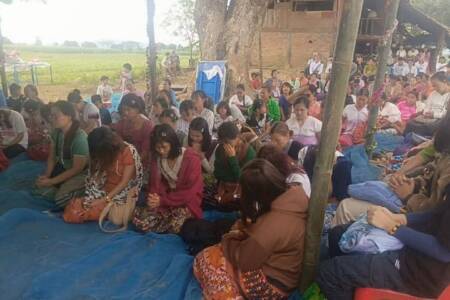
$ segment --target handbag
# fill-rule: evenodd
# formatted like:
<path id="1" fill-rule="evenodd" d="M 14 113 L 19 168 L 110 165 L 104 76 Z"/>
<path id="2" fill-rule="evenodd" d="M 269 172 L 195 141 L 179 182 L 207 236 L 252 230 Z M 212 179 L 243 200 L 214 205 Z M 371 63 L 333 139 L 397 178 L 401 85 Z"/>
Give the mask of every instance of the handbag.
<path id="1" fill-rule="evenodd" d="M 94 201 L 88 209 L 83 206 L 84 198 L 75 198 L 70 201 L 68 205 L 64 208 L 63 218 L 66 223 L 81 224 L 87 221 L 97 221 L 105 207 L 105 201 Z"/>
<path id="2" fill-rule="evenodd" d="M 98 222 L 100 229 L 105 232 L 110 233 L 118 232 L 127 230 L 128 224 L 132 218 L 139 192 L 138 187 L 134 187 L 129 190 L 126 201 L 125 203 L 121 204 L 114 201 L 109 201 L 108 203 L 101 213 Z M 114 224 L 120 226 L 119 228 L 115 229 L 106 229 L 103 224 L 106 217 L 109 221 Z"/>
<path id="3" fill-rule="evenodd" d="M 221 181 L 218 186 L 218 190 L 216 195 L 215 198 L 220 204 L 227 204 L 232 202 L 236 202 L 240 197 L 238 190 L 239 189 L 239 185 L 238 183 L 226 182 Z"/>

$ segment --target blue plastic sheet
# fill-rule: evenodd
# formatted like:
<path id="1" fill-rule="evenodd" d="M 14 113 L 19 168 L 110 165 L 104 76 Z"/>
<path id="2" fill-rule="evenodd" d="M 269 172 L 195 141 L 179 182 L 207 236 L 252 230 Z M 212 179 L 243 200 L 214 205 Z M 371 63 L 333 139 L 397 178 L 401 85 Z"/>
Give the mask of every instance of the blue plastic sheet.
<path id="1" fill-rule="evenodd" d="M 95 223 L 79 225 L 66 224 L 59 218 L 49 216 L 40 212 L 24 209 L 15 209 L 0 217 L 0 270 L 0 292 L 3 299 L 200 299 L 201 292 L 192 274 L 192 257 L 187 254 L 183 243 L 179 237 L 172 235 L 141 234 L 130 231 L 116 234 L 106 234 L 100 231 Z"/>
<path id="2" fill-rule="evenodd" d="M 201 288 L 192 273 L 193 257 L 187 254 L 186 246 L 177 235 L 142 234 L 131 231 L 113 234 L 102 233 L 95 222 L 84 224 L 67 224 L 59 217 L 44 211 L 53 207 L 51 203 L 31 195 L 30 191 L 36 177 L 44 170 L 45 164 L 41 162 L 23 161 L 24 157 L 15 162 L 5 171 L 0 174 L 0 291 L 1 299 L 136 299 L 201 299 Z M 236 214 L 224 214 L 217 212 L 206 212 L 205 217 L 211 220 L 219 218 L 236 218 Z M 289 299 L 302 299 L 298 293 L 294 293 Z"/>

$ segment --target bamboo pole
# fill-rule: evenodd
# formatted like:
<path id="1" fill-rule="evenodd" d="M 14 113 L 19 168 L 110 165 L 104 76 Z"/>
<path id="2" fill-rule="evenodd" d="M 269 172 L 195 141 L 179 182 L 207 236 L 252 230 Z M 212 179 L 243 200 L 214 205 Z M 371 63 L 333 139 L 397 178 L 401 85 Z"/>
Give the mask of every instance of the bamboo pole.
<path id="1" fill-rule="evenodd" d="M 363 1 L 357 0 L 343 0 L 342 15 L 337 35 L 333 64 L 331 75 L 331 83 L 325 106 L 324 119 L 322 130 L 318 156 L 314 168 L 314 173 L 312 183 L 312 195 L 309 204 L 307 228 L 306 229 L 306 241 L 301 282 L 299 287 L 301 291 L 305 291 L 314 280 L 318 264 L 321 236 L 323 225 L 324 215 L 324 211 L 328 201 L 331 184 L 331 173 L 334 161 L 336 147 L 341 126 L 342 115 L 351 68 L 353 54 L 356 42 Z"/>
<path id="2" fill-rule="evenodd" d="M 147 0 L 147 32 L 149 43 L 147 57 L 147 62 L 148 72 L 149 76 L 147 84 L 147 88 L 150 89 L 152 102 L 156 97 L 157 91 L 156 58 L 156 54 L 157 48 L 156 50 L 155 36 L 154 25 L 155 5 L 154 0 Z M 148 106 L 151 103 L 147 103 Z"/>
<path id="3" fill-rule="evenodd" d="M 396 24 L 396 19 L 399 6 L 400 0 L 386 0 L 385 3 L 384 35 L 383 39 L 379 41 L 377 49 L 378 64 L 376 77 L 373 91 L 377 91 L 383 87 L 387 67 L 386 66 L 392 42 L 393 31 L 395 30 Z M 367 154 L 371 160 L 373 152 L 376 146 L 374 142 L 374 136 L 376 132 L 376 124 L 379 108 L 377 101 L 373 101 L 370 106 L 367 130 L 366 135 L 366 145 L 365 143 Z"/>
<path id="4" fill-rule="evenodd" d="M 8 97 L 8 88 L 6 75 L 5 64 L 5 55 L 4 51 L 3 42 L 4 41 L 1 29 L 1 17 L 0 20 L 0 72 L 1 84 L 4 96 L 7 97 Z"/>

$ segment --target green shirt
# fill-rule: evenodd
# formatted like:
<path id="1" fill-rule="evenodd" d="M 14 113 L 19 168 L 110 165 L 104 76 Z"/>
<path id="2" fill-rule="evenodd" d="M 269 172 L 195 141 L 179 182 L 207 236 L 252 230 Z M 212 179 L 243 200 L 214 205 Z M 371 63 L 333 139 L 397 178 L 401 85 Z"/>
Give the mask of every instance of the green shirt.
<path id="1" fill-rule="evenodd" d="M 73 165 L 73 157 L 78 156 L 89 157 L 89 148 L 86 134 L 82 129 L 78 129 L 72 141 L 70 155 L 70 157 L 63 157 L 64 135 L 61 130 L 57 129 L 52 132 L 51 137 L 54 147 L 55 156 L 56 162 L 61 162 L 66 170 L 71 169 Z"/>
<path id="2" fill-rule="evenodd" d="M 230 157 L 226 157 L 222 146 L 219 146 L 216 152 L 216 158 L 214 164 L 214 174 L 215 178 L 219 181 L 230 182 L 238 182 L 241 174 L 241 167 L 238 160 L 237 156 Z M 256 153 L 254 149 L 249 145 L 246 156 L 242 164 L 242 166 L 256 157 Z"/>
<path id="3" fill-rule="evenodd" d="M 267 105 L 267 112 L 268 118 L 271 122 L 280 121 L 281 119 L 281 112 L 280 107 L 278 101 L 271 97 L 268 101 L 266 107 Z M 250 109 L 250 114 L 253 114 L 253 109 Z"/>
<path id="4" fill-rule="evenodd" d="M 275 99 L 271 97 L 268 102 L 267 105 L 268 114 L 271 121 L 280 121 L 281 119 L 281 113 L 279 103 Z"/>

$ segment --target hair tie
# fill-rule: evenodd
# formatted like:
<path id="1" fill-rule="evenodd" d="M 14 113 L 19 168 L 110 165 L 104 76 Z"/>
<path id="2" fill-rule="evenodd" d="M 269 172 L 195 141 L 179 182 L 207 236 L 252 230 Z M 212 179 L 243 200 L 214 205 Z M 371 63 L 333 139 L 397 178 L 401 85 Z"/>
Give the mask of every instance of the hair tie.
<path id="1" fill-rule="evenodd" d="M 203 128 L 199 131 L 202 133 L 204 133 L 204 128 Z"/>
<path id="2" fill-rule="evenodd" d="M 167 137 L 167 133 L 166 132 L 162 132 L 161 135 L 163 137 Z"/>

